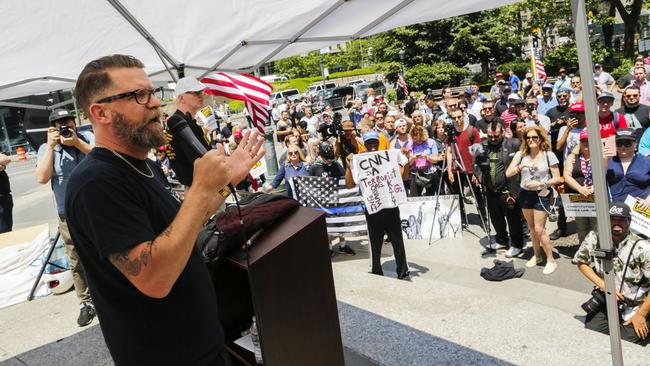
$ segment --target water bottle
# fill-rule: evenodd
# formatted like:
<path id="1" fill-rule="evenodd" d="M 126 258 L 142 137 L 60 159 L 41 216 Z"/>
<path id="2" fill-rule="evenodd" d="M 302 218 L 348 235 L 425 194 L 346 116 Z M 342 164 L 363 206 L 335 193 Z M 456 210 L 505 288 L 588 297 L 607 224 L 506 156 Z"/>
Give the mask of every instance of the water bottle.
<path id="1" fill-rule="evenodd" d="M 252 324 L 250 329 L 251 339 L 253 344 L 255 359 L 257 364 L 263 364 L 263 361 L 261 349 L 261 344 L 258 331 L 257 328 L 255 317 L 253 316 L 252 320 Z"/>

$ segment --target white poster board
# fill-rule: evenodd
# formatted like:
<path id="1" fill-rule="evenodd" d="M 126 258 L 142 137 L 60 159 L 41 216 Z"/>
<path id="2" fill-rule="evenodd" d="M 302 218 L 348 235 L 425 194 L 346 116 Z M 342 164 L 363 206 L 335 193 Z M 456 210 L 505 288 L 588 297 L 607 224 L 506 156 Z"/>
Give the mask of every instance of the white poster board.
<path id="1" fill-rule="evenodd" d="M 407 201 L 407 198 L 398 164 L 400 155 L 400 150 L 385 150 L 380 151 L 355 154 L 352 160 L 352 168 L 354 180 L 361 190 L 368 213 L 373 214 L 385 208 L 394 208 Z"/>
<path id="2" fill-rule="evenodd" d="M 218 128 L 217 121 L 215 114 L 211 106 L 205 106 L 197 112 L 196 117 L 199 122 L 199 126 L 205 126 L 210 132 Z"/>
<path id="3" fill-rule="evenodd" d="M 561 197 L 565 213 L 567 217 L 596 217 L 596 207 L 594 199 L 594 195 L 586 197 L 580 194 L 561 194 Z"/>
<path id="4" fill-rule="evenodd" d="M 635 198 L 631 196 L 627 196 L 625 203 L 630 207 L 631 211 L 631 222 L 630 229 L 638 233 L 642 234 L 646 236 L 650 236 L 650 209 L 641 210 Z"/>
<path id="5" fill-rule="evenodd" d="M 438 199 L 439 210 L 435 213 L 436 201 L 436 196 L 413 197 L 409 197 L 407 202 L 399 205 L 400 211 L 401 223 L 404 239 L 414 240 L 421 239 L 429 239 L 430 235 L 434 238 L 451 238 L 462 237 L 462 232 L 461 219 L 459 207 L 458 196 L 452 195 L 441 195 Z"/>
<path id="6" fill-rule="evenodd" d="M 254 165 L 250 171 L 250 173 L 253 179 L 258 179 L 262 174 L 266 174 L 267 172 L 267 166 L 265 161 L 266 160 L 262 158 Z"/>

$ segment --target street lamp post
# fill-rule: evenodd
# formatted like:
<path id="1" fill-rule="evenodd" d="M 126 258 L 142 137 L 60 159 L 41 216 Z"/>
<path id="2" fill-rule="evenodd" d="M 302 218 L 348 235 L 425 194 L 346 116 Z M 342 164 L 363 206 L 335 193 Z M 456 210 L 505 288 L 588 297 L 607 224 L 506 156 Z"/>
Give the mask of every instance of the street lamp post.
<path id="1" fill-rule="evenodd" d="M 404 58 L 405 52 L 402 48 L 399 52 L 399 56 L 401 61 L 401 71 L 402 77 L 404 74 Z"/>

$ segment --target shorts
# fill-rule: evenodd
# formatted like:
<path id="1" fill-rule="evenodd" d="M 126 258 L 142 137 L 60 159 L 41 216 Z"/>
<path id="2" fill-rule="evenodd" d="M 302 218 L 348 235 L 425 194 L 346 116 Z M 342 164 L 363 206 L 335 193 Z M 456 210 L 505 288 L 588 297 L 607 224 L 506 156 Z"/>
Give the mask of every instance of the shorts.
<path id="1" fill-rule="evenodd" d="M 518 196 L 520 207 L 523 209 L 532 209 L 540 211 L 550 212 L 551 208 L 550 201 L 549 197 L 539 197 L 537 191 L 529 191 L 522 188 Z"/>

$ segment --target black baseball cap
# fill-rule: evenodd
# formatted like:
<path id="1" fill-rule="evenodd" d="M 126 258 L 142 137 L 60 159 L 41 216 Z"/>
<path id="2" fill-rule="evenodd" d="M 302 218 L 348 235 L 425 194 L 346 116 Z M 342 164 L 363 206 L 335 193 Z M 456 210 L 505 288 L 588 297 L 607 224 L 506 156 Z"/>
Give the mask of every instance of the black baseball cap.
<path id="1" fill-rule="evenodd" d="M 618 217 L 631 218 L 631 211 L 629 207 L 626 203 L 618 201 L 614 201 L 616 202 L 610 202 L 609 207 L 609 213 L 610 217 Z"/>
<path id="2" fill-rule="evenodd" d="M 51 124 L 55 122 L 56 121 L 64 119 L 74 119 L 73 115 L 68 111 L 68 110 L 60 108 L 62 109 L 57 109 L 53 110 L 49 116 L 49 121 Z"/>
<path id="3" fill-rule="evenodd" d="M 624 128 L 617 130 L 615 140 L 631 140 L 636 141 L 636 132 L 634 128 Z"/>

